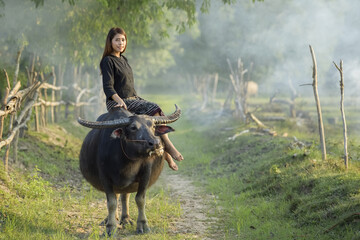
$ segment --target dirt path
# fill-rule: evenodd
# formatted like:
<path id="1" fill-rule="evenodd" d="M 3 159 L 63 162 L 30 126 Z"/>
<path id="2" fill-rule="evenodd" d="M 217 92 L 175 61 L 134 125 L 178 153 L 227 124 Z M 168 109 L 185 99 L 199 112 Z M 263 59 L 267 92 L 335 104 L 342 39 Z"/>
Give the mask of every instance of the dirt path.
<path id="1" fill-rule="evenodd" d="M 206 195 L 200 188 L 196 187 L 188 177 L 172 172 L 164 171 L 160 180 L 167 192 L 169 191 L 171 198 L 179 201 L 182 211 L 181 218 L 174 222 L 174 228 L 169 230 L 171 233 L 178 234 L 193 234 L 193 237 L 201 239 L 220 239 L 218 234 L 214 234 L 211 230 L 214 226 L 217 219 L 209 216 L 212 211 L 210 203 L 211 199 L 211 195 Z"/>

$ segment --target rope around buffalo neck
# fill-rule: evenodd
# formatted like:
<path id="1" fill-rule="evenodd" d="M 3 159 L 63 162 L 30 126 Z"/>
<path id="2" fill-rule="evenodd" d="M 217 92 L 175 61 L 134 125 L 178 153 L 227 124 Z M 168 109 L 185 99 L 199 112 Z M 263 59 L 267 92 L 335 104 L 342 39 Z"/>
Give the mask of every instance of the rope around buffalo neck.
<path id="1" fill-rule="evenodd" d="M 121 148 L 125 156 L 126 157 L 130 160 L 134 161 L 137 159 L 130 158 L 126 152 L 123 146 L 123 142 L 121 138 L 120 141 Z M 146 140 L 130 140 L 125 137 L 124 136 L 124 140 L 127 142 L 146 142 Z"/>

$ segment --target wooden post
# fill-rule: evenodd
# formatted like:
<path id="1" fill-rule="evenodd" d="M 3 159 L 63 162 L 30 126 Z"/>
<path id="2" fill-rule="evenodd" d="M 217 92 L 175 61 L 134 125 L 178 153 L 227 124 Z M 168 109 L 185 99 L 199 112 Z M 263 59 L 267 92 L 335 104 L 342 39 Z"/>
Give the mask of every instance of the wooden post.
<path id="1" fill-rule="evenodd" d="M 14 139 L 12 143 L 13 147 L 13 163 L 16 163 L 18 160 L 18 154 L 17 156 L 18 148 L 18 140 L 20 132 L 20 130 L 18 130 L 15 135 Z"/>
<path id="2" fill-rule="evenodd" d="M 33 57 L 31 62 L 30 75 L 30 79 L 33 79 L 35 67 L 36 55 L 34 52 Z"/>
<path id="3" fill-rule="evenodd" d="M 8 160 L 10 149 L 10 145 L 12 144 L 8 144 L 6 150 L 5 149 L 5 154 L 3 159 L 5 168 L 5 171 L 8 172 Z M 12 115 L 11 113 L 9 127 L 9 132 L 11 132 L 13 127 L 13 122 L 15 113 L 13 113 Z"/>
<path id="4" fill-rule="evenodd" d="M 291 100 L 289 106 L 290 117 L 293 118 L 297 117 L 296 116 L 295 103 L 295 101 L 297 97 L 297 92 L 293 85 L 292 81 L 289 78 L 289 85 L 291 92 Z"/>
<path id="5" fill-rule="evenodd" d="M 55 121 L 56 110 L 54 106 L 51 106 L 51 122 L 54 123 Z M 54 88 L 56 85 L 56 78 L 55 69 L 56 68 L 52 67 L 53 83 Z M 52 102 L 55 102 L 55 91 L 56 90 L 52 89 L 52 97 L 51 95 Z"/>
<path id="6" fill-rule="evenodd" d="M 344 160 L 345 168 L 348 169 L 348 158 L 347 139 L 347 128 L 345 116 L 344 107 L 344 86 L 343 67 L 343 62 L 341 59 L 340 63 L 340 67 L 334 62 L 335 67 L 337 68 L 340 74 L 340 90 L 341 96 L 340 105 L 340 109 L 342 117 L 343 127 L 344 145 Z"/>
<path id="7" fill-rule="evenodd" d="M 71 105 L 67 102 L 65 106 L 65 118 L 67 121 L 68 118 L 69 113 L 70 115 L 69 109 L 69 105 Z"/>
<path id="8" fill-rule="evenodd" d="M 7 73 L 5 69 L 3 69 L 6 81 L 7 81 L 7 87 L 5 91 L 6 91 L 2 103 L 4 108 L 7 103 L 7 100 L 10 90 L 11 87 L 10 86 L 9 78 Z M 1 116 L 0 119 L 0 142 L 2 139 L 3 132 L 4 120 L 5 116 Z"/>
<path id="9" fill-rule="evenodd" d="M 38 108 L 39 107 L 35 106 L 35 131 L 38 132 L 39 132 L 39 121 Z"/>
<path id="10" fill-rule="evenodd" d="M 3 131 L 4 121 L 5 115 L 4 115 L 0 117 L 0 142 L 2 139 Z M 6 100 L 9 94 L 9 88 L 6 88 L 6 90 L 3 100 L 2 104 L 3 104 L 4 107 L 6 104 Z"/>
<path id="11" fill-rule="evenodd" d="M 317 68 L 315 55 L 312 47 L 309 45 L 313 63 L 313 83 L 312 83 L 314 95 L 316 103 L 317 110 L 318 116 L 319 131 L 320 137 L 321 148 L 322 154 L 322 159 L 325 160 L 326 160 L 326 148 L 324 130 L 322 116 L 320 102 L 318 93 L 317 82 L 318 84 L 317 77 Z"/>
<path id="12" fill-rule="evenodd" d="M 24 48 L 24 46 L 22 45 L 19 50 L 17 54 L 16 62 L 15 75 L 14 73 L 13 85 L 15 86 L 16 83 L 18 78 L 19 68 L 21 55 Z"/>
<path id="13" fill-rule="evenodd" d="M 217 89 L 219 76 L 217 72 L 214 76 L 214 81 L 213 90 L 211 102 L 214 102 L 215 98 L 216 100 Z"/>
<path id="14" fill-rule="evenodd" d="M 40 105 L 40 109 L 39 120 L 40 124 L 39 126 L 45 127 L 45 123 L 44 110 L 44 104 L 41 103 Z M 39 99 L 42 99 L 42 94 L 41 89 L 37 90 L 39 91 Z"/>
<path id="15" fill-rule="evenodd" d="M 17 54 L 16 65 L 16 67 L 13 81 L 14 87 L 16 83 L 18 78 L 20 63 L 21 55 L 24 48 L 24 45 L 22 45 L 19 50 Z M 19 131 L 18 131 L 15 136 L 13 143 L 13 161 L 16 162 L 17 162 L 17 157 L 18 145 Z M 14 113 L 14 117 L 15 121 L 17 117 L 16 114 L 17 113 Z"/>
<path id="16" fill-rule="evenodd" d="M 45 104 L 42 104 L 41 107 L 42 114 L 42 118 L 43 126 L 45 127 L 47 124 L 47 108 Z M 43 89 L 44 95 L 44 100 L 46 103 L 48 99 L 47 96 L 47 88 L 45 88 Z M 43 73 L 40 74 L 42 82 L 45 82 L 45 79 Z"/>

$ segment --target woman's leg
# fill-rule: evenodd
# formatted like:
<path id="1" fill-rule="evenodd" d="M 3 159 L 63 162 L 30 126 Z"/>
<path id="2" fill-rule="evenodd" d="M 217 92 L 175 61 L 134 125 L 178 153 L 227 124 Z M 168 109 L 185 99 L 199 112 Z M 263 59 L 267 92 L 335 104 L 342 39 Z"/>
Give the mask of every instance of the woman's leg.
<path id="1" fill-rule="evenodd" d="M 177 150 L 171 141 L 168 136 L 168 134 L 162 134 L 161 137 L 165 145 L 165 151 L 174 159 L 178 161 L 182 161 L 184 159 L 180 152 Z M 161 116 L 159 115 L 161 114 L 157 113 L 153 116 Z M 165 160 L 167 156 L 165 154 Z M 170 165 L 169 161 L 168 162 Z"/>

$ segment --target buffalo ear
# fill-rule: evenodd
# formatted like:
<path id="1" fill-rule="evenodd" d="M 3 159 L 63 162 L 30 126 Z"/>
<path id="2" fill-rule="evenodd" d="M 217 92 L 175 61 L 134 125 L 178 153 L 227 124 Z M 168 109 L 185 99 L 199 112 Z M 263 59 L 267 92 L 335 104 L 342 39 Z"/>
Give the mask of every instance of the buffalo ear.
<path id="1" fill-rule="evenodd" d="M 160 126 L 156 126 L 155 129 L 155 136 L 160 136 L 167 133 L 175 131 L 172 127 L 164 125 L 158 125 Z"/>
<path id="2" fill-rule="evenodd" d="M 122 128 L 117 128 L 119 129 L 114 130 L 111 135 L 112 138 L 117 139 L 115 138 L 120 138 L 120 137 L 123 132 Z"/>

